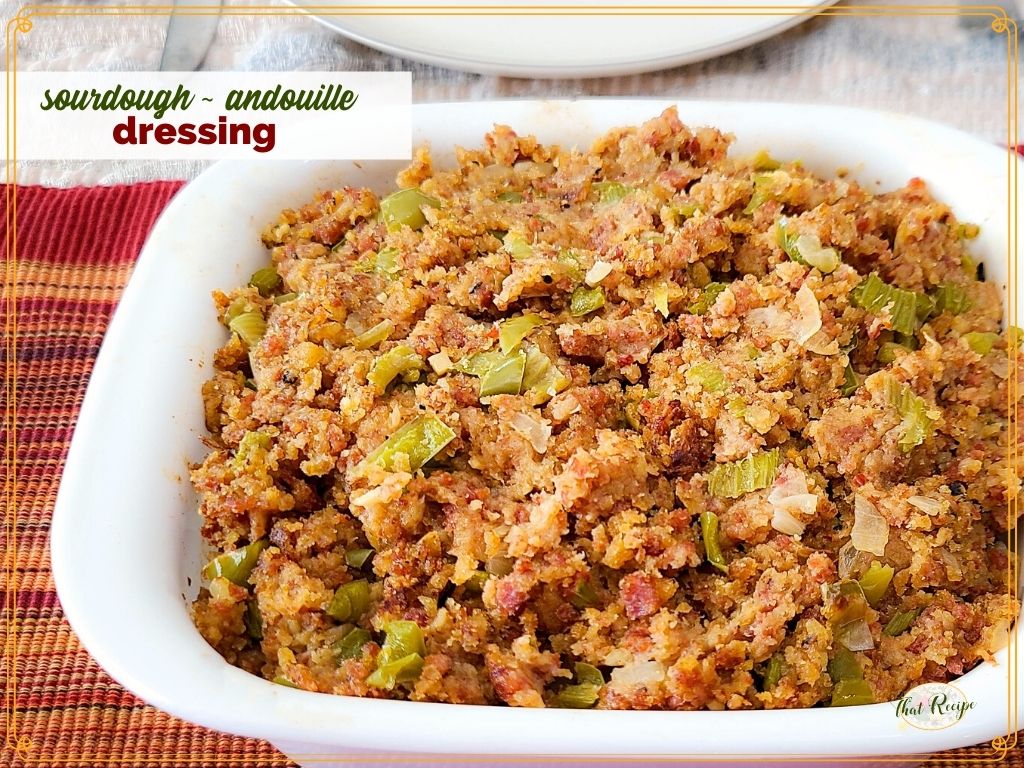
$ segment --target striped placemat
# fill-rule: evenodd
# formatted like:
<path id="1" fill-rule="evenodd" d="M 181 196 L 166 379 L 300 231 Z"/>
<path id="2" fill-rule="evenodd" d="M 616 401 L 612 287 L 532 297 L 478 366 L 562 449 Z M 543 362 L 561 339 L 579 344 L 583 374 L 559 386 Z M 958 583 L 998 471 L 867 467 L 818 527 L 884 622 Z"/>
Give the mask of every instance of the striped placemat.
<path id="1" fill-rule="evenodd" d="M 74 766 L 150 766 L 154 767 L 294 765 L 265 742 L 221 734 L 184 722 L 150 707 L 111 680 L 81 647 L 63 616 L 51 578 L 48 542 L 49 524 L 62 467 L 80 403 L 107 324 L 153 221 L 182 184 L 171 181 L 124 186 L 60 189 L 21 186 L 17 191 L 17 263 L 12 265 L 5 245 L 9 291 L 12 278 L 17 305 L 16 324 L 8 313 L 6 331 L 16 342 L 17 513 L 6 511 L 16 533 L 16 549 L 8 535 L 9 525 L 0 532 L 0 551 L 13 556 L 13 582 L 4 593 L 1 633 L 5 633 L 0 679 L 4 678 L 7 743 L 0 747 L 0 765 Z M 988 745 L 935 755 L 928 765 L 965 766 L 994 761 Z M 11 187 L 5 195 L 4 242 L 11 236 Z M 1007 765 L 1024 766 L 1024 751 L 1009 754 Z M 12 347 L 8 343 L 5 360 L 10 371 Z"/>

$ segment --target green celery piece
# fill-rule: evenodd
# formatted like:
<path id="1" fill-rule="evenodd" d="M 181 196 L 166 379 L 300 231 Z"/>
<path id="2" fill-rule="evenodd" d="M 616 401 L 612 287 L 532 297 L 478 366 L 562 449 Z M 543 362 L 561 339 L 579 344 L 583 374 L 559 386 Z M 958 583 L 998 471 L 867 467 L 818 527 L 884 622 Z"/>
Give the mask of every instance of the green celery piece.
<path id="1" fill-rule="evenodd" d="M 247 348 L 255 346 L 266 332 L 266 323 L 261 313 L 257 311 L 251 311 L 242 313 L 231 319 L 228 325 L 229 329 L 237 334 Z"/>
<path id="2" fill-rule="evenodd" d="M 757 170 L 778 170 L 781 166 L 781 162 L 771 157 L 767 150 L 762 148 L 755 154 L 751 160 L 752 166 Z"/>
<path id="3" fill-rule="evenodd" d="M 559 252 L 555 260 L 564 267 L 569 278 L 572 283 L 577 284 L 583 282 L 585 278 L 585 272 L 574 252 L 570 250 L 565 250 Z"/>
<path id="4" fill-rule="evenodd" d="M 736 498 L 752 491 L 768 487 L 774 481 L 778 468 L 780 459 L 778 447 L 767 451 L 751 454 L 740 460 L 717 465 L 707 476 L 708 490 L 711 495 L 722 498 Z"/>
<path id="5" fill-rule="evenodd" d="M 703 361 L 692 366 L 685 372 L 685 378 L 688 383 L 699 385 L 703 390 L 712 393 L 718 393 L 724 391 L 726 384 L 725 376 L 720 368 L 709 362 Z"/>
<path id="6" fill-rule="evenodd" d="M 853 653 L 843 646 L 838 646 L 828 663 L 827 670 L 834 684 L 844 680 L 863 680 L 863 671 L 857 658 Z"/>
<path id="7" fill-rule="evenodd" d="M 369 608 L 370 600 L 370 586 L 366 579 L 359 579 L 342 585 L 337 589 L 326 611 L 328 615 L 339 621 L 346 622 L 358 621 L 366 612 Z"/>
<path id="8" fill-rule="evenodd" d="M 370 632 L 361 628 L 355 628 L 350 631 L 340 640 L 334 643 L 333 647 L 339 659 L 350 659 L 362 657 L 362 649 L 372 638 Z"/>
<path id="9" fill-rule="evenodd" d="M 704 510 L 700 516 L 702 535 L 707 561 L 716 568 L 724 573 L 728 573 L 728 568 L 720 546 L 719 533 L 719 521 L 717 515 L 709 510 Z"/>
<path id="10" fill-rule="evenodd" d="M 421 629 L 414 621 L 398 620 L 387 623 L 384 627 L 385 640 L 377 659 L 377 668 L 366 680 L 368 685 L 391 690 L 400 682 L 410 682 L 416 679 L 422 670 L 426 650 Z"/>
<path id="11" fill-rule="evenodd" d="M 248 600 L 246 604 L 246 609 L 243 618 L 244 623 L 248 636 L 255 640 L 261 640 L 263 635 L 262 632 L 262 616 L 258 606 L 257 599 L 254 597 Z"/>
<path id="12" fill-rule="evenodd" d="M 888 403 L 895 407 L 902 420 L 903 433 L 899 439 L 898 444 L 902 452 L 908 453 L 915 447 L 921 444 L 931 433 L 935 421 L 927 415 L 928 407 L 926 401 L 911 390 L 909 386 L 900 384 L 894 377 L 888 377 L 884 384 L 885 397 Z"/>
<path id="13" fill-rule="evenodd" d="M 712 307 L 720 294 L 726 289 L 727 285 L 723 283 L 713 282 L 704 287 L 701 294 L 688 308 L 691 314 L 703 315 Z"/>
<path id="14" fill-rule="evenodd" d="M 581 610 L 585 608 L 594 607 L 598 605 L 600 601 L 599 597 L 589 580 L 584 580 L 578 584 L 574 593 L 570 599 L 570 603 Z"/>
<path id="15" fill-rule="evenodd" d="M 407 381 L 414 381 L 423 367 L 423 360 L 412 347 L 406 344 L 401 344 L 394 347 L 377 359 L 373 364 L 367 376 L 368 382 L 373 385 L 378 392 L 383 393 L 391 382 L 400 375 Z"/>
<path id="16" fill-rule="evenodd" d="M 498 194 L 496 199 L 503 202 L 518 203 L 523 202 L 523 198 L 522 194 L 516 191 L 507 191 Z"/>
<path id="17" fill-rule="evenodd" d="M 345 559 L 348 566 L 355 568 L 362 568 L 373 555 L 375 550 L 368 548 L 359 548 L 345 551 Z"/>
<path id="18" fill-rule="evenodd" d="M 859 580 L 864 595 L 869 605 L 875 607 L 881 600 L 889 586 L 894 574 L 894 568 L 889 565 L 882 565 L 875 560 Z"/>
<path id="19" fill-rule="evenodd" d="M 851 706 L 871 704 L 875 703 L 874 695 L 866 680 L 843 680 L 835 684 L 833 688 L 830 705 L 834 707 L 841 706 Z"/>
<path id="20" fill-rule="evenodd" d="M 269 266 L 260 269 L 252 274 L 249 281 L 249 285 L 256 288 L 260 294 L 264 298 L 268 297 L 282 285 L 282 279 L 273 266 Z"/>
<path id="21" fill-rule="evenodd" d="M 788 219 L 781 217 L 776 224 L 777 242 L 792 260 L 802 264 L 816 268 L 824 274 L 828 274 L 834 271 L 841 263 L 841 259 L 837 250 L 831 247 L 823 247 L 818 235 L 790 233 L 787 230 Z"/>
<path id="22" fill-rule="evenodd" d="M 222 576 L 238 586 L 246 587 L 250 585 L 249 578 L 258 561 L 260 553 L 269 545 L 269 540 L 264 538 L 232 551 L 220 555 L 214 558 L 202 569 L 202 577 L 208 581 Z"/>
<path id="23" fill-rule="evenodd" d="M 394 329 L 394 324 L 389 318 L 381 321 L 352 340 L 352 346 L 357 349 L 362 350 L 371 348 L 378 345 L 388 338 Z"/>
<path id="24" fill-rule="evenodd" d="M 363 461 L 367 464 L 374 464 L 388 471 L 393 471 L 395 464 L 395 457 L 400 454 L 407 454 L 411 471 L 415 472 L 435 456 L 455 438 L 455 432 L 436 416 L 423 415 L 404 425 L 367 456 Z"/>
<path id="25" fill-rule="evenodd" d="M 763 680 L 763 690 L 767 691 L 773 689 L 778 683 L 787 670 L 787 666 L 780 652 L 773 655 L 769 660 Z"/>
<path id="26" fill-rule="evenodd" d="M 499 394 L 519 394 L 523 380 L 527 357 L 523 351 L 519 351 L 509 356 L 501 363 L 491 369 L 480 378 L 479 397 L 486 397 Z"/>
<path id="27" fill-rule="evenodd" d="M 515 350 L 519 345 L 536 327 L 543 325 L 544 321 L 540 316 L 533 314 L 525 314 L 502 321 L 499 325 L 499 347 L 504 354 L 508 354 Z"/>
<path id="28" fill-rule="evenodd" d="M 909 336 L 916 332 L 922 320 L 930 313 L 933 303 L 931 299 L 923 294 L 891 286 L 873 273 L 851 292 L 851 300 L 855 305 L 877 314 L 887 307 L 891 318 L 891 327 L 896 331 Z"/>
<path id="29" fill-rule="evenodd" d="M 408 225 L 412 230 L 419 230 L 428 223 L 422 210 L 424 206 L 440 208 L 441 204 L 439 200 L 425 194 L 417 188 L 411 188 L 395 192 L 381 200 L 380 207 L 382 218 L 389 230 L 396 230 Z"/>
<path id="30" fill-rule="evenodd" d="M 531 257 L 533 252 L 532 246 L 528 243 L 522 234 L 515 232 L 508 232 L 503 239 L 503 245 L 505 249 L 511 256 L 515 260 L 524 260 Z"/>
<path id="31" fill-rule="evenodd" d="M 617 202 L 625 197 L 633 190 L 629 187 L 618 182 L 606 181 L 601 181 L 592 183 L 592 188 L 597 192 L 600 202 L 605 203 Z"/>
<path id="32" fill-rule="evenodd" d="M 848 397 L 856 391 L 864 380 L 864 376 L 858 373 L 853 369 L 852 364 L 848 363 L 845 370 L 844 381 L 840 391 L 844 397 Z"/>
<path id="33" fill-rule="evenodd" d="M 589 708 L 595 705 L 598 699 L 601 689 L 604 685 L 603 675 L 596 667 L 582 662 L 576 664 L 575 669 L 577 683 L 565 687 L 552 698 L 552 706 L 563 708 Z"/>
<path id="34" fill-rule="evenodd" d="M 507 355 L 498 350 L 482 351 L 460 360 L 453 365 L 454 370 L 479 378 L 484 376 L 490 371 L 507 360 Z"/>
<path id="35" fill-rule="evenodd" d="M 545 354 L 536 347 L 528 344 L 525 349 L 526 359 L 522 382 L 521 392 L 526 395 L 532 405 L 541 405 L 555 395 L 567 388 L 572 381 L 560 371 Z"/>
<path id="36" fill-rule="evenodd" d="M 966 291 L 955 283 L 945 282 L 937 287 L 932 295 L 935 302 L 935 310 L 936 314 L 947 312 L 958 315 L 970 309 L 972 303 Z"/>
<path id="37" fill-rule="evenodd" d="M 919 608 L 896 613 L 889 621 L 883 629 L 883 634 L 892 637 L 898 636 L 907 631 L 923 610 Z"/>
<path id="38" fill-rule="evenodd" d="M 766 173 L 757 173 L 753 174 L 753 178 L 754 190 L 750 199 L 743 210 L 743 214 L 751 214 L 761 207 L 764 203 L 772 198 L 772 192 L 770 185 L 774 177 L 773 173 L 770 172 Z"/>
<path id="39" fill-rule="evenodd" d="M 962 337 L 966 342 L 972 351 L 979 355 L 983 356 L 991 352 L 994 346 L 999 341 L 999 334 L 988 332 L 972 332 L 964 333 Z"/>
<path id="40" fill-rule="evenodd" d="M 415 681 L 422 672 L 424 661 L 422 656 L 416 653 L 412 653 L 395 660 L 381 664 L 368 676 L 365 682 L 368 686 L 389 690 L 394 689 L 398 683 Z"/>
<path id="41" fill-rule="evenodd" d="M 570 314 L 575 317 L 583 316 L 596 311 L 605 305 L 605 294 L 601 287 L 588 288 L 590 287 L 580 286 L 573 291 L 570 301 Z"/>

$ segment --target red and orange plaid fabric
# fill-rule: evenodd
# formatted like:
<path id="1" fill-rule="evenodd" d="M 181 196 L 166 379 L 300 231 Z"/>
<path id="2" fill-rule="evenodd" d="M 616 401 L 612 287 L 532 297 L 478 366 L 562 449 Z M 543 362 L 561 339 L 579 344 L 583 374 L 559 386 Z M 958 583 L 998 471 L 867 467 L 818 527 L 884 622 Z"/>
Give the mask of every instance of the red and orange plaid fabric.
<path id="1" fill-rule="evenodd" d="M 8 383 L 16 359 L 15 392 L 4 390 L 6 411 L 17 432 L 17 453 L 3 462 L 6 481 L 13 460 L 17 468 L 17 505 L 5 510 L 7 524 L 0 532 L 0 551 L 12 560 L 5 573 L 2 609 L 3 657 L 0 673 L 5 690 L 6 744 L 0 745 L 0 766 L 150 766 L 155 767 L 293 765 L 265 742 L 221 734 L 181 721 L 149 706 L 120 687 L 93 662 L 64 620 L 51 577 L 48 547 L 49 524 L 62 467 L 84 391 L 107 324 L 153 222 L 181 184 L 175 181 L 130 186 L 63 190 L 32 187 L 18 187 L 16 209 L 17 263 L 5 247 L 7 308 L 16 301 L 16 318 L 6 311 Z M 983 746 L 934 755 L 929 765 L 966 766 L 993 759 L 991 747 Z M 6 189 L 3 243 L 9 243 L 12 233 L 12 189 Z M 1024 750 L 1009 754 L 1007 765 L 1024 766 Z M 5 430 L 5 445 L 12 445 Z"/>

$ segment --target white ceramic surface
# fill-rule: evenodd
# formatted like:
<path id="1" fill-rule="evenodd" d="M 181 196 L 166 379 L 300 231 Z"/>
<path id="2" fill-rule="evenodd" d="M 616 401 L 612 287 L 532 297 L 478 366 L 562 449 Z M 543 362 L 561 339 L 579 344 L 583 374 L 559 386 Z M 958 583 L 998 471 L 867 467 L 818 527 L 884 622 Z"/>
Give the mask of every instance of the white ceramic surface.
<path id="1" fill-rule="evenodd" d="M 745 12 L 714 11 L 714 4 L 658 0 L 644 0 L 625 15 L 601 15 L 594 7 L 607 6 L 630 7 L 621 0 L 561 0 L 557 3 L 526 2 L 504 3 L 493 0 L 449 0 L 444 6 L 533 6 L 543 10 L 546 4 L 565 8 L 587 6 L 587 11 L 558 15 L 550 8 L 542 15 L 419 15 L 413 10 L 405 10 L 399 15 L 364 15 L 325 12 L 320 0 L 286 0 L 293 5 L 307 9 L 321 23 L 358 42 L 392 54 L 435 65 L 485 74 L 538 78 L 612 76 L 648 72 L 712 58 L 754 44 L 806 20 L 808 13 L 790 10 L 783 13 L 771 10 L 772 0 L 747 0 Z M 794 6 L 805 6 L 808 12 L 837 0 L 806 0 Z M 672 14 L 671 7 L 704 6 L 704 13 Z M 384 0 L 368 0 L 363 6 L 394 5 Z M 407 6 L 423 5 L 424 0 L 416 0 Z"/>
<path id="2" fill-rule="evenodd" d="M 213 352 L 224 338 L 208 297 L 211 290 L 241 284 L 266 257 L 258 232 L 279 210 L 307 199 L 314 191 L 345 183 L 388 189 L 398 163 L 256 161 L 217 164 L 177 195 L 154 228 L 104 340 L 75 431 L 54 514 L 51 544 L 55 579 L 65 613 L 87 649 L 118 682 L 152 704 L 175 715 L 218 730 L 269 739 L 290 752 L 342 755 L 354 749 L 446 753 L 759 755 L 776 753 L 866 755 L 927 752 L 982 742 L 1007 731 L 1007 651 L 961 678 L 957 685 L 978 705 L 956 726 L 935 732 L 913 729 L 897 718 L 892 703 L 837 709 L 717 712 L 647 712 L 536 710 L 374 700 L 316 694 L 275 685 L 226 664 L 201 638 L 189 620 L 188 599 L 196 592 L 201 550 L 195 499 L 187 481 L 186 463 L 202 457 L 203 414 L 199 392 Z M 714 125 L 737 134 L 736 153 L 767 147 L 778 157 L 799 157 L 813 170 L 829 174 L 842 165 L 870 187 L 894 188 L 917 174 L 964 219 L 982 225 L 974 248 L 985 261 L 989 279 L 1006 285 L 1007 259 L 1007 154 L 998 148 L 943 127 L 902 116 L 822 106 L 680 102 L 683 122 Z M 667 102 L 598 100 L 573 102 L 505 102 L 423 105 L 414 109 L 414 136 L 431 142 L 439 165 L 450 159 L 453 144 L 476 145 L 495 121 L 564 145 L 585 145 L 602 130 L 657 115 Z"/>

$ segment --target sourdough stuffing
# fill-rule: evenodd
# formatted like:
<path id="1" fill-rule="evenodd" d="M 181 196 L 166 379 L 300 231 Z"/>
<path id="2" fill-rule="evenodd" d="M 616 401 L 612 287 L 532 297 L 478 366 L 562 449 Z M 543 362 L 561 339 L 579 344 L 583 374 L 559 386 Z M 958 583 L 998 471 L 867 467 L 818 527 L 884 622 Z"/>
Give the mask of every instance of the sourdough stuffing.
<path id="1" fill-rule="evenodd" d="M 1019 490 L 1020 467 L 1008 464 L 1009 392 L 1021 391 L 1015 334 L 1002 329 L 1001 290 L 978 277 L 967 248 L 972 232 L 916 178 L 899 190 L 876 195 L 849 179 L 816 177 L 798 163 L 729 155 L 731 137 L 713 128 L 688 128 L 671 109 L 641 125 L 611 131 L 585 152 L 554 147 L 497 125 L 479 149 L 458 149 L 456 167 L 438 170 L 424 147 L 396 181 L 425 195 L 418 223 L 389 227 L 371 190 L 341 187 L 277 218 L 262 235 L 282 284 L 264 295 L 251 286 L 213 296 L 222 322 L 240 307 L 265 317 L 266 331 L 249 345 L 235 332 L 215 355 L 214 373 L 203 389 L 210 452 L 192 472 L 207 542 L 220 553 L 266 541 L 247 583 L 214 578 L 195 601 L 194 619 L 205 639 L 231 663 L 275 681 L 325 693 L 458 703 L 558 706 L 581 661 L 602 672 L 590 702 L 600 709 L 717 709 L 805 707 L 829 703 L 836 691 L 829 660 L 851 653 L 874 701 L 890 700 L 920 682 L 954 679 L 1002 648 L 1018 608 L 1007 595 L 1008 502 Z M 501 324 L 525 313 L 538 321 L 513 350 L 550 364 L 543 385 L 481 396 L 482 375 L 468 364 L 478 352 L 498 355 Z M 373 683 L 387 624 L 414 621 L 423 635 L 422 664 L 390 687 Z M 401 451 L 375 463 L 370 453 L 418 416 L 442 421 L 455 436 L 421 466 Z M 927 298 L 950 293 L 963 299 L 916 312 L 911 333 L 897 333 L 896 305 L 866 306 L 857 291 L 871 273 L 890 286 Z M 717 494 L 709 480 L 750 456 L 765 461 L 778 453 L 764 484 L 746 480 Z M 344 622 L 327 613 L 337 588 L 362 578 L 369 582 L 369 606 Z M 836 598 L 836 585 L 856 583 L 881 565 L 893 568 L 892 579 L 873 600 Z M 381 387 L 370 380 L 376 361 L 403 344 L 419 362 Z M 717 519 L 721 568 L 713 563 L 701 515 Z M 367 642 L 348 655 L 338 649 L 354 627 L 368 631 Z M 842 260 L 830 271 L 801 262 L 830 249 Z M 388 338 L 368 343 L 360 335 L 389 320 Z M 373 557 L 358 567 L 345 554 L 367 548 Z M 898 633 L 889 623 L 901 613 L 911 621 Z"/>

